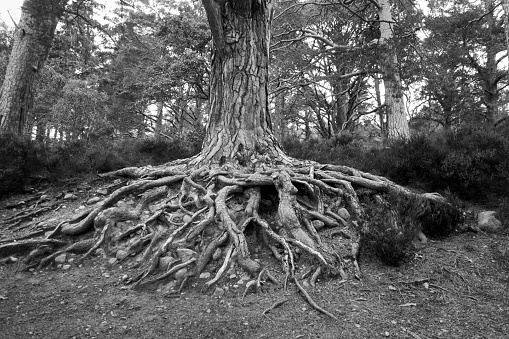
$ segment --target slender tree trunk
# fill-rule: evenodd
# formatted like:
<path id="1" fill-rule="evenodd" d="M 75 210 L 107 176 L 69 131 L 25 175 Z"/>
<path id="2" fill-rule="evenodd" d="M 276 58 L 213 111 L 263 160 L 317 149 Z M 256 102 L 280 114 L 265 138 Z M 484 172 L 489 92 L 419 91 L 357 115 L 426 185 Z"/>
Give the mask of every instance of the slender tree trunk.
<path id="1" fill-rule="evenodd" d="M 46 132 L 46 125 L 47 123 L 41 119 L 39 116 L 36 121 L 36 141 L 41 142 L 42 142 L 45 140 Z"/>
<path id="2" fill-rule="evenodd" d="M 333 86 L 335 94 L 336 103 L 334 107 L 335 112 L 334 125 L 334 134 L 337 134 L 343 131 L 344 127 L 348 120 L 348 107 L 347 100 L 346 96 L 342 93 L 344 89 L 343 81 L 339 79 Z M 344 74 L 344 71 L 341 73 Z"/>
<path id="3" fill-rule="evenodd" d="M 162 126 L 163 116 L 163 110 L 164 104 L 162 101 L 158 101 L 156 104 L 157 108 L 157 115 L 155 124 L 154 133 L 156 139 L 159 139 L 161 135 Z"/>
<path id="4" fill-rule="evenodd" d="M 502 4 L 504 11 L 504 26 L 506 45 L 508 59 L 509 57 L 509 0 L 502 0 Z"/>
<path id="5" fill-rule="evenodd" d="M 268 61 L 269 53 L 271 0 L 256 0 L 216 2 L 212 0 L 203 0 L 215 44 L 211 68 L 210 99 L 210 110 L 208 126 L 198 163 L 215 164 L 229 163 L 240 167 L 265 164 L 277 164 L 285 161 L 286 157 L 272 132 L 268 106 Z"/>
<path id="6" fill-rule="evenodd" d="M 485 74 L 479 74 L 483 78 L 484 85 L 483 100 L 487 109 L 487 119 L 489 123 L 494 124 L 498 118 L 499 104 L 498 76 L 497 57 L 499 50 L 494 44 L 490 44 L 486 46 L 486 69 Z M 486 19 L 491 30 L 493 33 L 500 28 L 496 18 L 491 10 L 495 7 L 495 1 L 489 0 L 486 3 L 486 10 L 491 11 Z"/>
<path id="7" fill-rule="evenodd" d="M 380 85 L 380 81 L 381 79 L 377 76 L 375 76 L 374 81 L 376 98 L 378 110 L 378 114 L 380 126 L 381 133 L 383 137 L 387 137 L 386 120 L 386 110 L 382 103 L 381 96 Z"/>
<path id="8" fill-rule="evenodd" d="M 284 116 L 285 100 L 285 96 L 283 92 L 277 94 L 275 99 L 274 122 L 273 126 L 275 135 L 278 141 L 282 142 L 284 138 Z"/>
<path id="9" fill-rule="evenodd" d="M 42 69 L 52 43 L 56 26 L 63 13 L 67 0 L 24 0 L 22 7 L 21 19 L 15 30 L 14 41 L 2 88 L 0 92 L 0 133 L 14 133 L 19 135 L 25 133 L 28 112 L 31 106 L 34 78 Z"/>
<path id="10" fill-rule="evenodd" d="M 203 110 L 203 106 L 204 100 L 198 97 L 195 100 L 195 104 L 196 108 L 194 114 L 193 127 L 195 131 L 200 130 L 201 130 L 202 126 Z"/>
<path id="11" fill-rule="evenodd" d="M 398 61 L 397 56 L 392 47 L 393 31 L 392 26 L 394 22 L 392 17 L 389 0 L 378 0 L 379 7 L 380 31 L 380 43 L 385 50 L 384 60 L 382 63 L 385 92 L 385 101 L 387 116 L 387 134 L 390 139 L 408 139 L 410 135 L 407 117 L 407 110 L 404 103 L 403 92 L 400 76 L 398 69 Z"/>

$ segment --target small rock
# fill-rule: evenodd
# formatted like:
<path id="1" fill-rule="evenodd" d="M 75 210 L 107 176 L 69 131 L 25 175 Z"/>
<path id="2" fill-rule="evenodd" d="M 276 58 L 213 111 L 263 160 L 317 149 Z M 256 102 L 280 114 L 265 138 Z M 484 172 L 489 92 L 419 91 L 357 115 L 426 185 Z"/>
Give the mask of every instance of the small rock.
<path id="1" fill-rule="evenodd" d="M 176 281 L 175 280 L 171 280 L 168 284 L 167 283 L 163 289 L 163 292 L 168 292 L 172 290 L 173 290 L 176 285 Z"/>
<path id="2" fill-rule="evenodd" d="M 238 285 L 243 285 L 244 284 L 244 280 L 240 279 L 242 280 L 240 280 L 235 284 Z"/>
<path id="3" fill-rule="evenodd" d="M 47 194 L 43 195 L 38 199 L 41 201 L 45 201 L 50 199 L 49 195 L 45 195 Z"/>
<path id="4" fill-rule="evenodd" d="M 220 248 L 216 248 L 216 249 L 213 254 L 212 259 L 214 260 L 218 260 L 221 256 L 222 252 Z"/>
<path id="5" fill-rule="evenodd" d="M 192 220 L 191 216 L 190 216 L 186 214 L 187 215 L 184 215 L 182 220 L 183 220 L 184 223 L 187 223 L 191 221 Z"/>
<path id="6" fill-rule="evenodd" d="M 310 286 L 309 282 L 306 280 L 305 279 L 302 283 L 302 286 L 305 288 L 309 288 Z"/>
<path id="7" fill-rule="evenodd" d="M 421 229 L 417 234 L 416 237 L 422 244 L 426 244 L 428 242 L 428 238 L 426 236 L 422 231 Z"/>
<path id="8" fill-rule="evenodd" d="M 232 274 L 228 277 L 231 279 L 234 279 L 238 276 L 236 274 Z"/>
<path id="9" fill-rule="evenodd" d="M 325 225 L 323 221 L 317 220 L 313 220 L 313 222 L 312 222 L 316 230 L 319 230 L 325 226 L 323 225 Z"/>
<path id="10" fill-rule="evenodd" d="M 351 218 L 350 214 L 346 208 L 339 208 L 337 212 L 338 215 L 345 220 L 349 220 Z"/>
<path id="11" fill-rule="evenodd" d="M 66 262 L 67 256 L 64 252 L 63 254 L 61 254 L 56 257 L 55 257 L 54 261 L 57 263 L 61 264 Z"/>
<path id="12" fill-rule="evenodd" d="M 206 279 L 210 277 L 212 275 L 208 272 L 204 272 L 200 274 L 199 279 Z"/>
<path id="13" fill-rule="evenodd" d="M 87 201 L 87 205 L 92 205 L 102 200 L 100 199 L 102 198 L 97 197 L 93 197 L 88 200 Z"/>
<path id="14" fill-rule="evenodd" d="M 62 270 L 64 270 L 65 271 L 70 269 L 71 267 L 71 265 L 67 264 L 62 266 Z"/>
<path id="15" fill-rule="evenodd" d="M 116 258 L 117 260 L 121 260 L 125 258 L 128 254 L 126 251 L 122 250 L 118 250 L 116 253 Z"/>
<path id="16" fill-rule="evenodd" d="M 181 262 L 186 262 L 194 256 L 198 255 L 197 254 L 195 251 L 185 248 L 177 248 L 176 253 L 177 251 L 177 256 L 183 261 Z"/>
<path id="17" fill-rule="evenodd" d="M 494 211 L 483 211 L 478 214 L 478 227 L 483 231 L 491 233 L 495 233 L 499 231 L 502 227 L 502 223 L 495 217 L 496 212 Z"/>
<path id="18" fill-rule="evenodd" d="M 213 296 L 216 297 L 220 297 L 224 295 L 225 293 L 224 289 L 220 288 L 221 287 L 216 287 L 216 289 L 214 291 Z"/>
<path id="19" fill-rule="evenodd" d="M 159 258 L 158 268 L 163 271 L 164 271 L 168 270 L 169 266 L 178 260 L 170 256 L 165 256 Z"/>
<path id="20" fill-rule="evenodd" d="M 82 210 L 86 208 L 84 205 L 80 205 L 77 209 L 78 210 Z"/>
<path id="21" fill-rule="evenodd" d="M 108 278 L 110 277 L 110 274 L 109 273 L 105 273 L 104 272 L 103 277 Z"/>
<path id="22" fill-rule="evenodd" d="M 9 260 L 14 263 L 18 262 L 19 259 L 13 256 L 11 256 L 10 255 Z"/>
<path id="23" fill-rule="evenodd" d="M 186 273 L 187 275 L 187 268 L 183 268 L 181 269 L 175 273 L 175 279 L 178 280 L 182 279 L 185 275 Z"/>
<path id="24" fill-rule="evenodd" d="M 63 199 L 66 200 L 75 200 L 79 198 L 74 194 L 70 193 L 69 193 L 68 193 L 64 195 Z"/>
<path id="25" fill-rule="evenodd" d="M 108 189 L 104 188 L 101 188 L 96 191 L 96 192 L 101 195 L 107 195 L 108 193 Z"/>
<path id="26" fill-rule="evenodd" d="M 118 260 L 115 258 L 111 258 L 108 260 L 109 264 L 113 264 Z"/>

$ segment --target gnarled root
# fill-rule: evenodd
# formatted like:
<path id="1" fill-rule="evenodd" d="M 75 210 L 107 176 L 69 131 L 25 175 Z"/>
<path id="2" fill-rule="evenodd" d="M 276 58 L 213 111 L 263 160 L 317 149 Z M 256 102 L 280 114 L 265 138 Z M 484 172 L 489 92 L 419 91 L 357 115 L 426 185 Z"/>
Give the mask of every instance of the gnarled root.
<path id="1" fill-rule="evenodd" d="M 253 290 L 260 292 L 264 279 L 278 283 L 266 267 L 272 263 L 255 260 L 252 254 L 263 246 L 277 260 L 285 277 L 284 286 L 291 280 L 315 309 L 334 318 L 332 314 L 320 308 L 299 283 L 296 277 L 300 260 L 313 267 L 310 278 L 311 286 L 315 286 L 317 278 L 340 275 L 344 280 L 353 274 L 360 279 L 360 270 L 357 262 L 361 229 L 364 224 L 364 212 L 356 190 L 360 188 L 375 193 L 393 192 L 437 204 L 449 204 L 441 196 L 428 194 L 419 195 L 386 179 L 343 166 L 323 165 L 295 161 L 291 167 L 275 167 L 256 172 L 214 167 L 188 170 L 185 159 L 163 167 L 129 168 L 108 175 L 124 175 L 139 179 L 115 190 L 107 199 L 75 220 L 59 224 L 47 238 L 0 245 L 0 254 L 15 251 L 32 250 L 31 261 L 42 255 L 48 255 L 38 263 L 41 268 L 63 252 L 84 252 L 83 260 L 102 246 L 108 255 L 116 254 L 118 261 L 132 259 L 128 264 L 137 266 L 138 270 L 132 281 L 136 287 L 154 285 L 166 279 L 177 278 L 181 288 L 191 279 L 196 278 L 208 267 L 214 277 L 204 284 L 204 290 L 221 282 L 227 270 L 235 263 L 252 277 L 243 294 Z M 75 243 L 68 243 L 74 236 L 89 233 L 94 228 L 94 236 Z"/>

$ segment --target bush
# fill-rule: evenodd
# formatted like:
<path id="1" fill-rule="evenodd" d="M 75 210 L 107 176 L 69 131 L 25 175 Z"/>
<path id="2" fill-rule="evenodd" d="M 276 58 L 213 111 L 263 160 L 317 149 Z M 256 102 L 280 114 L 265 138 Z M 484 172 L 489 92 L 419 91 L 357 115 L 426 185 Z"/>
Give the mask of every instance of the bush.
<path id="1" fill-rule="evenodd" d="M 464 213 L 459 200 L 448 191 L 445 195 L 450 205 L 439 204 L 432 201 L 423 201 L 421 204 L 421 208 L 417 217 L 417 220 L 423 232 L 427 237 L 434 238 L 441 238 L 447 236 L 453 232 L 459 224 L 465 221 Z"/>
<path id="2" fill-rule="evenodd" d="M 410 140 L 394 142 L 384 147 L 375 147 L 355 139 L 346 144 L 329 141 L 312 140 L 305 142 L 297 140 L 285 140 L 284 145 L 289 155 L 299 158 L 351 166 L 361 170 L 385 176 L 402 185 L 409 186 L 426 191 L 437 191 L 442 193 L 448 190 L 460 198 L 483 203 L 509 195 L 509 136 L 490 128 L 465 127 L 455 132 L 441 132 L 432 137 L 421 135 L 415 135 Z"/>
<path id="3" fill-rule="evenodd" d="M 37 175 L 42 176 L 53 182 L 62 179 L 86 174 L 107 172 L 130 166 L 159 165 L 176 159 L 189 157 L 199 152 L 201 141 L 197 135 L 190 135 L 182 140 L 131 139 L 111 140 L 98 140 L 91 143 L 81 140 L 65 143 L 45 144 L 12 136 L 0 136 L 0 143 L 0 197 L 19 192 L 29 183 L 31 178 Z"/>
<path id="4" fill-rule="evenodd" d="M 384 263 L 391 266 L 398 266 L 401 262 L 410 257 L 415 253 L 415 248 L 412 242 L 420 229 L 420 225 L 418 221 L 418 217 L 420 209 L 420 203 L 415 199 L 409 199 L 405 197 L 394 194 L 390 194 L 383 197 L 379 196 L 375 196 L 364 203 L 365 213 L 366 220 L 362 228 L 361 237 L 361 247 L 367 249 L 377 256 Z"/>
<path id="5" fill-rule="evenodd" d="M 41 160 L 43 158 L 44 150 L 28 139 L 22 138 L 12 135 L 0 135 L 0 197 L 8 194 L 12 192 L 19 192 L 29 180 L 31 175 L 43 167 Z"/>

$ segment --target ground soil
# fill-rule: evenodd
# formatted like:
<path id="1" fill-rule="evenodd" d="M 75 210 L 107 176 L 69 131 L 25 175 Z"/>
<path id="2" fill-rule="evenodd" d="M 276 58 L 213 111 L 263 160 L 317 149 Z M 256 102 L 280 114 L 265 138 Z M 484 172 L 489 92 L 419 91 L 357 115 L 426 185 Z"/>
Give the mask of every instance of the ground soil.
<path id="1" fill-rule="evenodd" d="M 411 258 L 399 267 L 387 267 L 365 252 L 361 253 L 360 264 L 363 276 L 361 280 L 320 279 L 316 288 L 306 288 L 317 303 L 338 317 L 336 321 L 312 309 L 292 283 L 285 292 L 282 285 L 267 284 L 264 292 L 258 295 L 251 293 L 243 297 L 246 280 L 240 269 L 231 269 L 219 285 L 226 293 L 221 296 L 212 296 L 213 289 L 205 293 L 200 290 L 205 279 L 197 279 L 181 294 L 163 295 L 170 287 L 162 286 L 156 291 L 133 291 L 124 282 L 125 277 L 133 273 L 128 263 L 112 264 L 100 254 L 85 260 L 80 268 L 76 263 L 77 255 L 67 255 L 67 263 L 72 266 L 66 271 L 55 264 L 47 268 L 25 272 L 18 271 L 19 261 L 8 260 L 0 264 L 0 338 L 319 338 L 509 338 L 509 235 L 506 231 L 495 234 L 456 232 L 448 238 L 430 241 Z M 27 200 L 32 196 L 46 194 L 54 201 L 63 192 L 77 194 L 78 200 L 62 201 L 60 208 L 38 217 L 29 224 L 34 225 L 75 215 L 86 200 L 95 195 L 98 187 L 112 184 L 105 182 L 81 184 L 71 182 L 66 186 L 56 188 L 42 186 L 40 190 L 0 200 L 0 215 L 3 219 L 19 211 L 4 208 L 23 199 Z M 0 240 L 13 236 L 3 225 L 0 229 Z M 281 300 L 289 300 L 264 315 L 264 311 Z M 272 273 L 282 281 L 275 262 Z M 266 252 L 260 251 L 255 257 L 264 257 Z M 29 232 L 29 226 L 20 231 Z"/>

